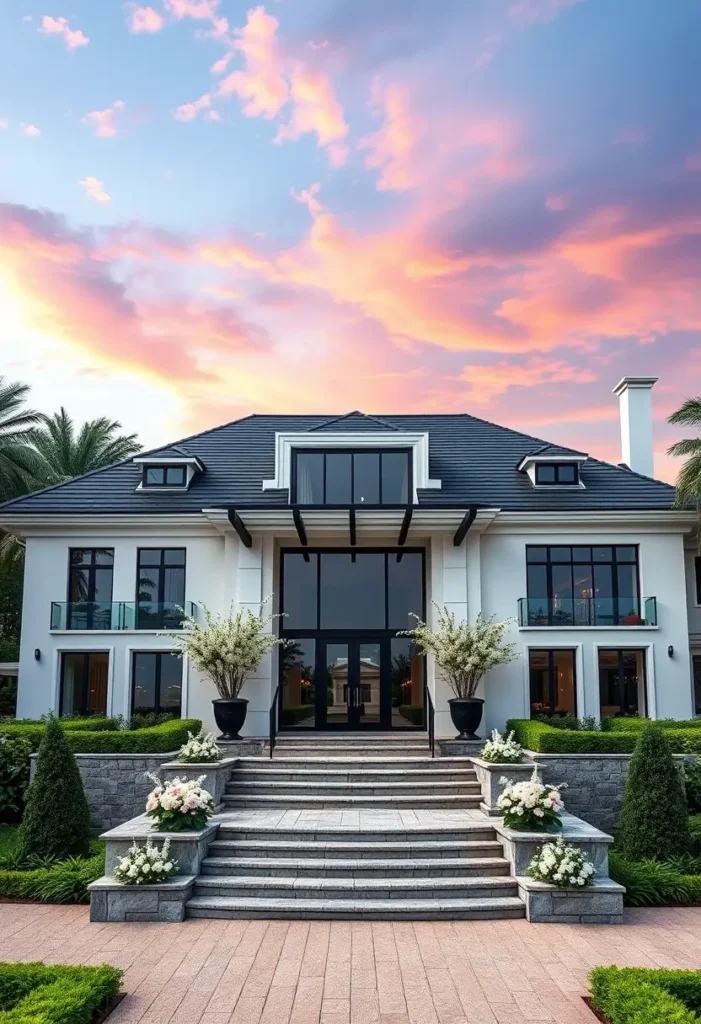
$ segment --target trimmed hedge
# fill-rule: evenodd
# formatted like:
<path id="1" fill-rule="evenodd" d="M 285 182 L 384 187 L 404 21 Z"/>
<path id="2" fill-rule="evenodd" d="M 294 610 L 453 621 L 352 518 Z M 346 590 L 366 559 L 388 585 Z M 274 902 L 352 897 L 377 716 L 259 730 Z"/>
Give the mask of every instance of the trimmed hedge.
<path id="1" fill-rule="evenodd" d="M 650 720 L 645 718 L 631 717 L 619 717 L 612 716 L 601 719 L 601 731 L 612 732 L 636 732 L 642 729 Z M 689 729 L 701 729 L 701 717 L 689 720 L 660 719 L 654 721 L 657 726 L 666 730 Z"/>
<path id="2" fill-rule="evenodd" d="M 605 1015 L 612 1024 L 661 1024 L 698 1024 L 697 1012 L 701 1009 L 701 971 L 690 971 L 635 968 L 597 967 L 590 974 L 592 1004 L 600 1012 Z"/>
<path id="3" fill-rule="evenodd" d="M 541 721 L 526 719 L 509 719 L 506 724 L 506 732 L 513 730 L 517 741 L 527 749 L 542 753 L 584 754 L 633 753 L 641 728 L 627 731 L 597 731 L 581 730 L 577 731 L 557 729 Z M 665 733 L 673 753 L 684 753 L 701 752 L 701 729 L 691 727 L 686 729 L 678 728 L 666 728 Z"/>
<path id="4" fill-rule="evenodd" d="M 35 962 L 26 964 L 0 963 L 0 1024 L 32 1024 L 37 1021 L 43 1024 L 91 1024 L 97 1012 L 118 996 L 123 971 L 107 965 L 96 967 L 47 965 Z"/>
<path id="5" fill-rule="evenodd" d="M 58 720 L 65 732 L 68 744 L 73 753 L 166 753 L 176 750 L 188 740 L 188 731 L 198 733 L 202 726 L 201 720 L 189 720 L 175 719 L 156 726 L 136 730 L 118 729 L 102 725 L 97 729 L 86 728 L 86 720 Z M 28 740 L 33 751 L 37 751 L 46 730 L 46 723 L 26 723 L 21 721 L 0 726 L 0 732 L 12 737 L 20 736 Z M 96 720 L 104 723 L 110 720 Z"/>

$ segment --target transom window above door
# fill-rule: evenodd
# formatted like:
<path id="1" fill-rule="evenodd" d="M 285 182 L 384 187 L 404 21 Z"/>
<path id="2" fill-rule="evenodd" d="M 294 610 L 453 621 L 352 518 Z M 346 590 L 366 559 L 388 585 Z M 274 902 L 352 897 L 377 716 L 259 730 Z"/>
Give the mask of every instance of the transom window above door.
<path id="1" fill-rule="evenodd" d="M 301 505 L 407 505 L 412 493 L 411 466 L 411 453 L 409 449 L 387 450 L 364 449 L 359 451 L 335 449 L 331 450 L 294 450 L 292 464 L 292 501 Z"/>

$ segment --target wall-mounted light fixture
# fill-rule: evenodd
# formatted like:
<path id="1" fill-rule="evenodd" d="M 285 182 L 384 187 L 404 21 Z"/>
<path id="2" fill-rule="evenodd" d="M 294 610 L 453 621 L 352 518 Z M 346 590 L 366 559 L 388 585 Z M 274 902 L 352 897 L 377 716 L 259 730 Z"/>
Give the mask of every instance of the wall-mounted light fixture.
<path id="1" fill-rule="evenodd" d="M 668 656 L 673 659 L 674 653 L 674 649 L 673 645 L 669 645 L 667 649 Z"/>
<path id="2" fill-rule="evenodd" d="M 40 661 L 41 659 L 41 650 L 37 647 L 34 651 L 34 657 L 36 661 Z"/>

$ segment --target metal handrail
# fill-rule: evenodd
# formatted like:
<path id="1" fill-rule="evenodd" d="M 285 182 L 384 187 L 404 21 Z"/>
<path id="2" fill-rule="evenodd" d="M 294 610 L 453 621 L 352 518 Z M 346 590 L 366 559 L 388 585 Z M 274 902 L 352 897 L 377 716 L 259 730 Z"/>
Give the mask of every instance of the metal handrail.
<path id="1" fill-rule="evenodd" d="M 424 685 L 425 702 L 427 722 L 429 745 L 431 753 L 431 757 L 435 759 L 435 710 L 427 684 Z"/>
<path id="2" fill-rule="evenodd" d="M 276 740 L 277 726 L 277 709 L 279 690 L 279 682 L 275 690 L 274 696 L 269 713 L 269 758 L 273 759 L 273 753 Z"/>

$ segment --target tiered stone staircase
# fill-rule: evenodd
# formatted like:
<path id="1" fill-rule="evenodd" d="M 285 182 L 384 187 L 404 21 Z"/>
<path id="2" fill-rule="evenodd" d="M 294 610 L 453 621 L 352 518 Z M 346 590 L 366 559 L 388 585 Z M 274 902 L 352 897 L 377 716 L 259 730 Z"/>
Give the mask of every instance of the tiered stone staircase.
<path id="1" fill-rule="evenodd" d="M 490 820 L 479 811 L 480 791 L 471 763 L 464 759 L 430 758 L 426 737 L 281 737 L 272 758 L 241 758 L 228 785 L 216 839 L 211 843 L 186 909 L 188 917 L 236 917 L 417 919 L 523 917 L 525 908 Z"/>

